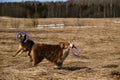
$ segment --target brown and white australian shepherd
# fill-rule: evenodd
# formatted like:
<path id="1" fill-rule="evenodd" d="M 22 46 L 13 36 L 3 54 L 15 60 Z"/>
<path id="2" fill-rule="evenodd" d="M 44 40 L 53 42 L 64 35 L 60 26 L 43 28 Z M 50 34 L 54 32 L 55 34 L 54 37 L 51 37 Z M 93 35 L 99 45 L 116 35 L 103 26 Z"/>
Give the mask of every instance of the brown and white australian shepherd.
<path id="1" fill-rule="evenodd" d="M 68 55 L 69 53 L 70 47 L 73 47 L 73 45 L 67 42 L 60 42 L 60 43 L 56 45 L 48 44 L 34 44 L 32 48 L 31 54 L 33 63 L 34 66 L 41 62 L 44 58 L 48 60 L 56 65 L 58 69 L 62 68 L 62 65 L 64 61 Z"/>

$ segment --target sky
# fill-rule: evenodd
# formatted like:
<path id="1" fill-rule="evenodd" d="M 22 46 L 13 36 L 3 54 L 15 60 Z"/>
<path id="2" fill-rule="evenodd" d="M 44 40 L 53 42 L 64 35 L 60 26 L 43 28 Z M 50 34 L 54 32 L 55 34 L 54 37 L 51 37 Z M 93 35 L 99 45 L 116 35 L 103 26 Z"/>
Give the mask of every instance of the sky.
<path id="1" fill-rule="evenodd" d="M 0 0 L 0 2 L 15 2 L 28 1 L 33 1 L 35 0 Z M 47 2 L 54 1 L 66 1 L 68 0 L 36 0 L 34 1 L 46 2 L 47 1 Z"/>

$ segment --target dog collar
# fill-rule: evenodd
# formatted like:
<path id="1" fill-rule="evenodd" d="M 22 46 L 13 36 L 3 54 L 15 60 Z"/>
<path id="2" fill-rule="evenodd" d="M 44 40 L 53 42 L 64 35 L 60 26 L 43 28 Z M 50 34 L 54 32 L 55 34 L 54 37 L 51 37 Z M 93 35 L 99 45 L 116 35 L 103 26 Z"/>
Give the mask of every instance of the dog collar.
<path id="1" fill-rule="evenodd" d="M 17 37 L 21 34 L 27 35 L 26 36 L 26 40 L 25 38 L 24 43 L 26 43 L 28 39 L 28 34 L 25 32 L 18 32 L 16 35 L 16 39 L 19 43 L 21 40 Z"/>

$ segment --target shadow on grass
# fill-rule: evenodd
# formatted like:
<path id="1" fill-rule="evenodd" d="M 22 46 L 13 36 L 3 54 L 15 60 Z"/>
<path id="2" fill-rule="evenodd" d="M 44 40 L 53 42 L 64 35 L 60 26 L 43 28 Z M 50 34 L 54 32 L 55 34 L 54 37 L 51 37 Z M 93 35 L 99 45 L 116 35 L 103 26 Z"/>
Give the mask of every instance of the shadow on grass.
<path id="1" fill-rule="evenodd" d="M 111 70 L 110 76 L 115 80 L 120 80 L 120 71 L 118 70 L 113 70 L 112 72 Z"/>
<path id="2" fill-rule="evenodd" d="M 91 72 L 93 70 L 91 68 L 87 67 L 77 67 L 79 66 L 75 67 L 77 66 L 74 66 L 70 67 L 63 67 L 62 69 L 70 71 L 80 70 L 83 69 L 87 71 L 87 72 Z"/>

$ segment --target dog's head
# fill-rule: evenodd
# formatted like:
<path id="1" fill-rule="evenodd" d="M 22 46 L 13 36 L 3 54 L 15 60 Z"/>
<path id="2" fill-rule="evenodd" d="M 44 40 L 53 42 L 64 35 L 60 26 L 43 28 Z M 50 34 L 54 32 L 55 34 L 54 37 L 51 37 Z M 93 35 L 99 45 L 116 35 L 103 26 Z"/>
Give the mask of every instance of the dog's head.
<path id="1" fill-rule="evenodd" d="M 75 44 L 73 44 L 69 42 L 59 42 L 59 44 L 62 49 L 67 49 L 76 47 L 73 45 Z"/>
<path id="2" fill-rule="evenodd" d="M 24 34 L 19 34 L 18 37 L 19 40 L 22 44 L 26 39 L 26 35 Z"/>

